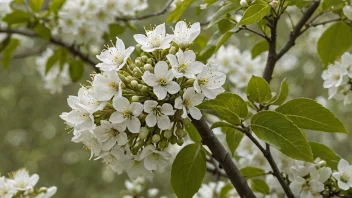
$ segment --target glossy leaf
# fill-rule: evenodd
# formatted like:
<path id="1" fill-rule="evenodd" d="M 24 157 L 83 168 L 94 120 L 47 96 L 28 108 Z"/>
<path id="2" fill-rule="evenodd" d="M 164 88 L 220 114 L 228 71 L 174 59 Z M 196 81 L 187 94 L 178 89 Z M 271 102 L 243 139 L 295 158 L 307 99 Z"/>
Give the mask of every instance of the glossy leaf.
<path id="1" fill-rule="evenodd" d="M 14 10 L 14 11 L 4 16 L 2 20 L 8 24 L 9 25 L 16 24 L 27 23 L 31 18 L 31 17 L 30 13 L 20 10 Z"/>
<path id="2" fill-rule="evenodd" d="M 252 100 L 261 104 L 266 103 L 270 101 L 272 97 L 271 93 L 271 89 L 269 85 L 263 78 L 259 77 L 253 75 L 248 84 L 246 90 L 247 96 Z"/>
<path id="3" fill-rule="evenodd" d="M 8 43 L 4 49 L 3 49 L 2 53 L 2 57 L 1 57 L 4 68 L 8 68 L 9 65 L 15 51 L 18 47 L 20 45 L 20 41 L 17 39 L 14 38 L 10 39 Z"/>
<path id="4" fill-rule="evenodd" d="M 84 69 L 84 65 L 82 61 L 78 60 L 71 60 L 69 63 L 69 71 L 71 79 L 73 82 L 77 82 L 83 75 Z"/>
<path id="5" fill-rule="evenodd" d="M 234 155 L 235 152 L 240 143 L 243 138 L 244 134 L 240 131 L 237 130 L 233 128 L 231 128 L 225 127 L 227 128 L 222 128 L 222 130 L 226 135 L 226 142 L 230 150 L 232 155 Z"/>
<path id="6" fill-rule="evenodd" d="M 268 50 L 269 48 L 268 42 L 265 40 L 263 40 L 261 41 L 256 44 L 255 45 L 252 49 L 251 51 L 252 57 L 252 59 L 256 58 L 258 56 L 262 53 Z"/>
<path id="7" fill-rule="evenodd" d="M 243 16 L 238 24 L 239 25 L 246 25 L 253 24 L 259 21 L 266 16 L 269 12 L 271 8 L 269 4 L 263 4 L 259 3 L 261 4 L 254 4 L 248 7 L 243 15 Z"/>
<path id="8" fill-rule="evenodd" d="M 34 28 L 33 30 L 40 36 L 45 39 L 48 40 L 50 40 L 51 36 L 51 32 L 50 29 L 49 29 L 43 24 L 37 24 Z"/>
<path id="9" fill-rule="evenodd" d="M 185 130 L 186 130 L 191 140 L 195 142 L 195 143 L 199 143 L 203 140 L 202 139 L 197 130 L 194 126 L 190 121 L 189 119 L 184 119 Z"/>
<path id="10" fill-rule="evenodd" d="M 253 191 L 256 192 L 261 193 L 267 195 L 270 193 L 270 189 L 268 185 L 267 186 L 266 182 L 260 179 L 253 179 L 250 181 L 250 185 Z"/>
<path id="11" fill-rule="evenodd" d="M 49 6 L 49 11 L 56 13 L 59 11 L 66 1 L 67 0 L 51 0 Z"/>
<path id="12" fill-rule="evenodd" d="M 280 88 L 279 93 L 276 94 L 272 99 L 270 103 L 274 105 L 280 105 L 285 102 L 285 101 L 288 96 L 289 91 L 289 87 L 287 82 L 285 78 L 281 83 L 281 84 Z"/>
<path id="13" fill-rule="evenodd" d="M 33 12 L 38 12 L 42 9 L 44 1 L 45 0 L 29 0 L 29 4 L 31 9 L 32 9 Z"/>
<path id="14" fill-rule="evenodd" d="M 266 173 L 263 169 L 252 166 L 249 166 L 245 167 L 241 169 L 240 170 L 241 174 L 245 177 L 247 178 L 251 178 L 265 175 Z"/>
<path id="15" fill-rule="evenodd" d="M 326 161 L 328 166 L 334 170 L 338 169 L 337 168 L 338 162 L 340 161 L 341 157 L 336 154 L 328 147 L 322 144 L 315 142 L 309 142 L 310 145 L 313 153 L 313 157 L 316 159 L 317 158 L 319 158 Z"/>
<path id="16" fill-rule="evenodd" d="M 208 26 L 208 28 L 219 22 L 224 19 L 227 15 L 229 13 L 236 10 L 240 9 L 241 7 L 239 3 L 231 3 L 222 7 L 216 12 L 215 13 L 212 17 L 210 22 Z"/>
<path id="17" fill-rule="evenodd" d="M 172 22 L 174 23 L 178 21 L 181 17 L 185 11 L 191 4 L 194 1 L 192 0 L 184 0 L 180 2 L 179 1 L 176 5 L 176 8 L 172 11 L 168 17 L 167 16 L 166 22 Z"/>

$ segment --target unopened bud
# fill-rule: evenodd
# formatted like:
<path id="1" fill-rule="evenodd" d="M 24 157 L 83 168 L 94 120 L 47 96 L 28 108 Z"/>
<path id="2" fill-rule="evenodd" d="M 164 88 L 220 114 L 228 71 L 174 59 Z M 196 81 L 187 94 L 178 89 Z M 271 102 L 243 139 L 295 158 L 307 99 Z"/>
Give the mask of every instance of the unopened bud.
<path id="1" fill-rule="evenodd" d="M 142 45 L 141 44 L 137 44 L 136 46 L 136 50 L 139 51 L 141 50 Z"/>
<path id="2" fill-rule="evenodd" d="M 145 70 L 150 71 L 152 72 L 153 70 L 153 66 L 150 64 L 145 64 L 144 67 Z"/>
<path id="3" fill-rule="evenodd" d="M 180 137 L 177 141 L 177 144 L 180 146 L 182 146 L 184 142 L 185 141 L 181 138 Z"/>
<path id="4" fill-rule="evenodd" d="M 139 135 L 139 138 L 143 140 L 146 139 L 149 133 L 149 130 L 145 127 L 141 127 L 140 131 L 138 137 Z"/>
<path id="5" fill-rule="evenodd" d="M 154 59 L 153 58 L 149 58 L 147 61 L 148 64 L 153 64 L 154 63 Z"/>
<path id="6" fill-rule="evenodd" d="M 322 160 L 318 163 L 319 167 L 325 167 L 327 164 L 327 162 L 323 160 Z"/>
<path id="7" fill-rule="evenodd" d="M 164 139 L 161 141 L 160 141 L 158 145 L 160 149 L 161 148 L 162 149 L 167 147 L 168 145 L 168 141 Z"/>
<path id="8" fill-rule="evenodd" d="M 184 135 L 184 130 L 180 128 L 179 127 L 176 131 L 176 135 L 180 138 L 182 138 Z"/>
<path id="9" fill-rule="evenodd" d="M 145 120 L 146 116 L 147 115 L 143 113 L 138 116 L 139 120 L 143 122 Z"/>
<path id="10" fill-rule="evenodd" d="M 173 135 L 171 130 L 166 130 L 163 134 L 165 138 L 170 139 L 172 136 Z"/>
<path id="11" fill-rule="evenodd" d="M 144 85 L 143 86 L 140 90 L 141 92 L 146 93 L 148 92 L 148 87 Z"/>
<path id="12" fill-rule="evenodd" d="M 138 86 L 138 82 L 136 80 L 132 80 L 131 83 L 132 88 L 133 87 L 137 87 Z"/>
<path id="13" fill-rule="evenodd" d="M 148 56 L 144 55 L 141 57 L 141 58 L 144 63 L 146 63 L 148 59 Z"/>
<path id="14" fill-rule="evenodd" d="M 160 140 L 160 135 L 158 134 L 154 134 L 152 137 L 152 142 L 154 143 L 158 143 Z"/>
<path id="15" fill-rule="evenodd" d="M 139 67 L 142 67 L 143 65 L 143 63 L 139 60 L 135 60 L 135 64 Z"/>
<path id="16" fill-rule="evenodd" d="M 169 50 L 169 54 L 176 54 L 177 52 L 177 51 L 176 47 L 172 46 Z"/>
<path id="17" fill-rule="evenodd" d="M 241 0 L 240 3 L 241 7 L 248 7 L 249 5 L 247 0 Z"/>
<path id="18" fill-rule="evenodd" d="M 170 139 L 171 144 L 173 144 L 177 143 L 177 137 L 176 136 L 172 136 Z"/>
<path id="19" fill-rule="evenodd" d="M 274 0 L 270 2 L 270 6 L 273 8 L 276 8 L 279 4 L 277 0 Z"/>
<path id="20" fill-rule="evenodd" d="M 139 96 L 132 96 L 132 102 L 139 102 L 139 98 L 140 100 Z"/>

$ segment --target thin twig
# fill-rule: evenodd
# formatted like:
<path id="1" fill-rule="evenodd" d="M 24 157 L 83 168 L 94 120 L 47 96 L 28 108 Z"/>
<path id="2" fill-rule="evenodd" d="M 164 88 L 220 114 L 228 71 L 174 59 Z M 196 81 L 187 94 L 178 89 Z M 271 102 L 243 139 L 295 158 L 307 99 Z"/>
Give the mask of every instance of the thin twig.
<path id="1" fill-rule="evenodd" d="M 171 4 L 175 1 L 173 0 L 169 0 L 165 6 L 159 10 L 155 12 L 139 16 L 130 17 L 126 18 L 128 17 L 115 17 L 115 20 L 118 21 L 123 21 L 127 22 L 128 21 L 141 20 L 157 16 L 161 15 L 167 12 L 167 10 L 170 8 Z"/>
<path id="2" fill-rule="evenodd" d="M 265 35 L 261 33 L 251 29 L 246 26 L 242 26 L 238 28 L 240 28 L 240 29 L 248 31 L 253 33 L 263 38 L 268 41 L 269 41 L 269 38 Z"/>

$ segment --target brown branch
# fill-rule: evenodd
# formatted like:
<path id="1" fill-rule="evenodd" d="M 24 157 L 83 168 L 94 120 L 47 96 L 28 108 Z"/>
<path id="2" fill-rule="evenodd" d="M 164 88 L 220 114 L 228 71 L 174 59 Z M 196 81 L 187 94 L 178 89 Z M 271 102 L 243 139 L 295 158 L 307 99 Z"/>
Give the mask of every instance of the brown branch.
<path id="1" fill-rule="evenodd" d="M 237 167 L 233 161 L 231 156 L 217 138 L 209 127 L 204 118 L 199 119 L 201 120 L 196 120 L 192 119 L 192 122 L 198 131 L 202 138 L 202 142 L 209 148 L 212 153 L 214 158 L 219 162 L 225 171 L 236 190 L 241 197 L 250 198 L 254 198 L 256 197 L 251 189 L 250 189 L 246 180 L 242 175 Z"/>
<path id="2" fill-rule="evenodd" d="M 244 30 L 245 30 L 255 34 L 263 38 L 268 41 L 269 41 L 269 38 L 265 35 L 261 33 L 251 29 L 246 26 L 242 26 L 238 28 Z"/>
<path id="3" fill-rule="evenodd" d="M 175 1 L 173 0 L 169 0 L 165 6 L 159 10 L 155 12 L 144 15 L 125 18 L 126 17 L 115 17 L 115 20 L 119 21 L 123 21 L 127 22 L 128 21 L 141 20 L 157 16 L 161 15 L 167 12 L 167 11 L 170 7 L 173 2 Z"/>
<path id="4" fill-rule="evenodd" d="M 58 38 L 52 37 L 49 40 L 50 43 L 66 48 L 69 51 L 74 55 L 78 57 L 85 62 L 91 66 L 92 66 L 95 71 L 97 72 L 101 71 L 96 67 L 95 68 L 96 63 L 90 57 L 79 50 L 72 44 L 65 43 L 65 42 Z M 23 29 L 16 29 L 4 28 L 0 28 L 0 33 L 7 33 L 14 34 L 18 34 L 30 37 L 40 37 L 39 35 L 32 31 L 27 30 Z"/>

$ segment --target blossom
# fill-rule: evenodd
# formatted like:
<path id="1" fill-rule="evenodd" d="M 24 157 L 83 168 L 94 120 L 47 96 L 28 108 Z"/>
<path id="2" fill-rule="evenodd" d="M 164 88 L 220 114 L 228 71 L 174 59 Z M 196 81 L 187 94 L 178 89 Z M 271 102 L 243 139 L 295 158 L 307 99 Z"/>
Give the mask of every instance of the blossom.
<path id="1" fill-rule="evenodd" d="M 343 8 L 343 14 L 350 20 L 352 20 L 352 6 L 350 5 L 345 5 Z"/>
<path id="2" fill-rule="evenodd" d="M 308 182 L 306 182 L 306 180 L 304 178 L 297 176 L 294 181 L 290 184 L 290 189 L 291 187 L 292 192 L 295 196 L 304 197 L 321 197 L 323 196 L 319 194 L 324 190 L 324 184 L 315 180 L 311 180 Z"/>
<path id="3" fill-rule="evenodd" d="M 91 152 L 91 157 L 96 156 L 97 156 L 101 153 L 102 149 L 102 145 L 101 144 L 94 135 L 93 131 L 89 130 L 85 130 L 87 131 L 82 131 L 78 132 L 78 134 L 73 141 L 76 142 L 82 142 Z"/>
<path id="4" fill-rule="evenodd" d="M 144 159 L 144 165 L 147 170 L 159 170 L 165 167 L 169 161 L 170 157 L 171 159 L 171 154 L 167 152 L 163 151 L 158 151 L 153 145 L 149 145 L 145 147 L 141 153 L 140 157 Z"/>
<path id="5" fill-rule="evenodd" d="M 134 47 L 129 47 L 126 49 L 124 44 L 122 40 L 118 38 L 116 38 L 116 46 L 112 47 L 110 47 L 99 55 L 95 56 L 103 63 L 99 63 L 95 66 L 98 67 L 103 71 L 119 71 L 126 63 L 131 54 L 134 50 Z"/>
<path id="6" fill-rule="evenodd" d="M 135 102 L 130 103 L 127 98 L 123 97 L 118 97 L 114 99 L 113 103 L 113 107 L 114 107 L 116 111 L 112 114 L 110 118 L 110 122 L 115 123 L 119 123 L 121 126 L 121 128 L 126 129 L 126 125 L 128 129 L 128 130 L 133 133 L 138 133 L 141 126 L 141 122 L 140 121 L 137 117 L 138 116 L 142 113 L 143 109 L 143 105 L 141 103 Z"/>
<path id="7" fill-rule="evenodd" d="M 105 120 L 101 120 L 101 125 L 95 128 L 93 132 L 98 141 L 102 143 L 102 149 L 103 151 L 107 151 L 111 149 L 115 144 L 120 145 L 124 145 L 128 142 L 127 135 L 123 130 L 122 132 L 120 128 L 119 130 L 119 125 L 114 125 L 110 122 Z"/>
<path id="8" fill-rule="evenodd" d="M 137 155 L 131 165 L 127 171 L 128 176 L 133 180 L 137 178 L 142 176 L 145 177 L 152 177 L 152 172 L 145 167 L 143 161 L 144 160 L 140 158 L 140 155 Z"/>
<path id="9" fill-rule="evenodd" d="M 192 24 L 189 28 L 188 26 L 184 21 L 180 21 L 176 23 L 174 33 L 174 40 L 181 48 L 189 46 L 196 38 L 200 33 L 200 24 L 199 22 Z"/>
<path id="10" fill-rule="evenodd" d="M 57 189 L 57 187 L 53 186 L 52 187 L 46 188 L 41 188 L 41 191 L 45 190 L 45 192 L 42 192 L 36 196 L 34 197 L 37 198 L 47 198 L 51 197 L 56 193 Z"/>
<path id="11" fill-rule="evenodd" d="M 332 174 L 334 178 L 338 181 L 338 186 L 343 190 L 348 190 L 351 186 L 352 188 L 352 167 L 346 160 L 342 159 L 341 159 L 338 164 L 338 168 L 337 166 L 338 172 L 335 172 Z"/>
<path id="12" fill-rule="evenodd" d="M 192 87 L 188 88 L 187 88 L 184 93 L 182 99 L 180 95 L 175 101 L 175 108 L 178 109 L 183 109 L 183 113 L 182 117 L 184 118 L 188 117 L 187 114 L 188 112 L 194 119 L 199 120 L 202 116 L 202 115 L 201 111 L 197 108 L 195 106 L 199 105 L 203 100 L 204 99 L 204 95 L 199 93 L 196 93 L 194 88 Z"/>
<path id="13" fill-rule="evenodd" d="M 142 77 L 143 81 L 148 85 L 153 87 L 153 91 L 154 93 L 158 98 L 160 100 L 164 99 L 166 97 L 167 93 L 173 94 L 177 93 L 180 89 L 180 85 L 176 82 L 172 81 L 174 77 L 171 70 L 168 70 L 168 66 L 166 62 L 164 61 L 159 61 L 155 66 L 154 70 L 154 74 L 148 71 L 146 71 Z"/>
<path id="14" fill-rule="evenodd" d="M 18 190 L 23 190 L 32 189 L 37 183 L 39 179 L 39 177 L 37 174 L 33 174 L 31 177 L 29 174 L 26 170 L 22 169 L 19 170 L 14 173 L 12 180 L 13 178 L 15 188 L 20 189 Z"/>
<path id="15" fill-rule="evenodd" d="M 12 198 L 17 192 L 16 188 L 14 186 L 14 181 L 12 180 L 7 179 L 4 177 L 0 177 L 0 197 L 5 198 Z"/>
<path id="16" fill-rule="evenodd" d="M 134 15 L 136 11 L 140 11 L 145 9 L 148 8 L 148 4 L 146 0 L 119 0 L 118 3 L 117 10 L 123 14 L 125 16 L 132 16 Z"/>
<path id="17" fill-rule="evenodd" d="M 341 57 L 341 65 L 346 69 L 348 73 L 347 72 L 348 77 L 352 78 L 352 54 L 348 53 L 344 53 Z"/>
<path id="18" fill-rule="evenodd" d="M 202 70 L 204 66 L 201 62 L 195 61 L 196 60 L 196 56 L 194 52 L 192 50 L 188 50 L 184 52 L 180 49 L 176 54 L 176 56 L 172 54 L 169 54 L 166 56 L 170 63 L 172 67 L 172 71 L 175 77 L 179 78 L 184 76 L 188 78 L 195 78 L 195 74 L 198 74 Z"/>
<path id="19" fill-rule="evenodd" d="M 162 106 L 158 105 L 158 102 L 152 100 L 148 100 L 144 102 L 144 111 L 148 114 L 146 118 L 146 124 L 150 127 L 154 127 L 157 123 L 158 127 L 162 130 L 165 130 L 169 128 L 171 123 L 169 117 L 167 116 L 174 115 L 175 112 L 171 104 L 165 103 Z"/>
<path id="20" fill-rule="evenodd" d="M 136 42 L 142 45 L 141 49 L 146 52 L 152 52 L 159 49 L 166 49 L 170 47 L 170 43 L 173 39 L 173 35 L 166 34 L 165 24 L 161 24 L 157 26 L 156 26 L 154 30 L 148 31 L 146 31 L 146 36 L 142 34 L 138 34 L 134 35 L 134 40 L 135 38 Z"/>
<path id="21" fill-rule="evenodd" d="M 323 87 L 326 88 L 337 87 L 341 85 L 343 81 L 343 77 L 347 74 L 347 70 L 339 64 L 335 64 L 337 65 L 329 65 L 328 69 L 324 71 L 323 70 L 322 77 L 324 81 Z"/>
<path id="22" fill-rule="evenodd" d="M 213 67 L 211 64 L 207 64 L 207 66 L 203 68 L 203 70 L 196 76 L 196 80 L 194 82 L 194 86 L 195 90 L 199 93 L 203 93 L 206 98 L 212 99 L 216 98 L 217 95 L 225 91 L 222 87 L 226 80 L 226 75 L 220 72 L 214 71 L 213 72 Z"/>
<path id="23" fill-rule="evenodd" d="M 94 76 L 94 79 L 92 87 L 93 87 L 93 91 L 94 97 L 98 100 L 102 101 L 106 101 L 110 100 L 113 96 L 117 97 L 122 96 L 121 80 L 120 80 L 116 71 L 108 71 L 110 72 L 105 72 L 102 74 L 98 74 Z"/>

